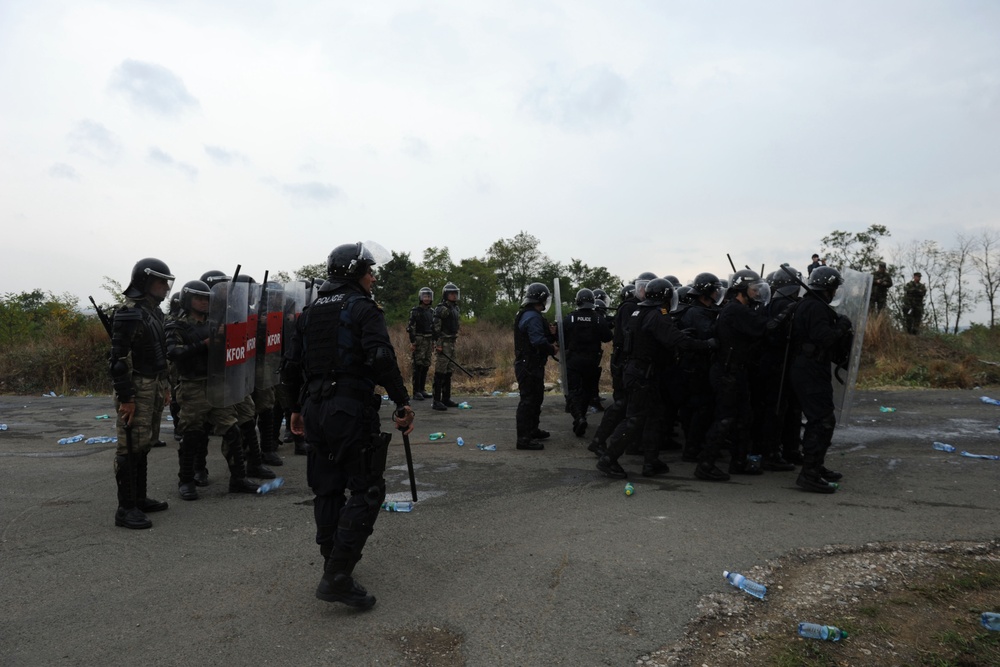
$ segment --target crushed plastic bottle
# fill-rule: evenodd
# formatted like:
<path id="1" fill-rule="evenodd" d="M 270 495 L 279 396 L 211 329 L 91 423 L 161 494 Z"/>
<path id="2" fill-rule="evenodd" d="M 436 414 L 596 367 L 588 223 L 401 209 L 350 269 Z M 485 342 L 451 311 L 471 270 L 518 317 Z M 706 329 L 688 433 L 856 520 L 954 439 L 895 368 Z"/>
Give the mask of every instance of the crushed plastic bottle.
<path id="1" fill-rule="evenodd" d="M 5 423 L 0 423 L 0 431 L 7 431 L 8 429 L 8 425 Z"/>
<path id="2" fill-rule="evenodd" d="M 983 612 L 980 620 L 984 628 L 991 631 L 1000 631 L 1000 613 L 992 612 Z"/>
<path id="3" fill-rule="evenodd" d="M 56 397 L 56 393 L 54 391 L 50 391 L 50 392 L 41 394 L 44 397 Z"/>
<path id="4" fill-rule="evenodd" d="M 166 420 L 171 422 L 174 421 L 173 416 L 171 415 L 167 415 Z"/>
<path id="5" fill-rule="evenodd" d="M 984 396 L 983 395 L 980 399 L 983 403 L 987 404 L 1000 406 L 1000 400 Z"/>
<path id="6" fill-rule="evenodd" d="M 98 436 L 85 439 L 85 444 L 93 444 L 116 443 L 117 441 L 117 437 L 109 436 Z"/>
<path id="7" fill-rule="evenodd" d="M 110 419 L 110 418 L 109 414 L 102 414 L 104 415 L 99 415 L 95 416 L 96 421 L 97 420 L 106 420 Z"/>
<path id="8" fill-rule="evenodd" d="M 502 396 L 503 394 L 504 393 L 498 390 L 497 391 L 493 391 L 491 394 L 491 396 Z"/>
<path id="9" fill-rule="evenodd" d="M 847 632 L 834 626 L 822 625 L 813 623 L 801 622 L 798 625 L 798 634 L 802 637 L 836 642 L 848 636 Z"/>
<path id="10" fill-rule="evenodd" d="M 883 413 L 892 413 L 896 411 L 896 407 L 890 407 L 880 406 L 879 410 Z"/>
<path id="11" fill-rule="evenodd" d="M 626 496 L 632 496 L 635 492 L 634 486 L 631 482 L 627 482 L 624 488 L 624 492 Z"/>
<path id="12" fill-rule="evenodd" d="M 963 451 L 959 454 L 964 457 L 991 460 L 995 461 L 1000 460 L 1000 455 L 995 455 L 973 454 L 967 451 Z"/>
<path id="13" fill-rule="evenodd" d="M 460 403 L 457 405 L 458 409 L 471 409 L 471 405 L 468 402 L 464 401 Z"/>
<path id="14" fill-rule="evenodd" d="M 456 442 L 457 446 L 462 447 L 463 447 L 465 443 L 464 439 L 460 436 L 456 438 Z"/>
<path id="15" fill-rule="evenodd" d="M 56 443 L 62 445 L 75 443 L 83 441 L 85 437 L 83 434 L 78 434 L 78 435 L 69 437 L 61 438 Z"/>
<path id="16" fill-rule="evenodd" d="M 934 441 L 932 444 L 933 449 L 940 451 L 947 452 L 955 452 L 956 448 L 952 445 L 945 443 Z"/>
<path id="17" fill-rule="evenodd" d="M 265 494 L 276 489 L 281 488 L 284 484 L 284 480 L 281 476 L 276 478 L 263 484 L 261 484 L 257 490 L 257 494 Z"/>
<path id="18" fill-rule="evenodd" d="M 387 501 L 382 503 L 382 509 L 391 512 L 411 512 L 413 509 L 413 503 L 409 501 Z"/>
<path id="19" fill-rule="evenodd" d="M 496 451 L 496 444 L 490 444 L 488 445 L 480 443 L 481 444 L 477 444 L 477 448 L 482 451 Z"/>
<path id="20" fill-rule="evenodd" d="M 728 571 L 724 571 L 723 575 L 729 583 L 736 587 L 753 596 L 763 599 L 766 593 L 766 587 L 762 584 L 748 579 L 738 573 Z"/>
<path id="21" fill-rule="evenodd" d="M 435 432 L 428 435 L 429 440 L 434 441 L 442 439 L 446 436 L 446 432 Z"/>

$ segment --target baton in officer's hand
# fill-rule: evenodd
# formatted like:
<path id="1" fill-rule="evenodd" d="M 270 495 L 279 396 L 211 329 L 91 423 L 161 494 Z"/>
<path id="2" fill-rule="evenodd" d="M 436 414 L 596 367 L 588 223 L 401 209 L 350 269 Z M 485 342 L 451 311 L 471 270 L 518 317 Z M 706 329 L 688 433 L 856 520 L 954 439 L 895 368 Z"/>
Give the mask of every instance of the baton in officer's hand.
<path id="1" fill-rule="evenodd" d="M 408 435 L 411 425 L 397 422 L 397 428 L 401 431 L 402 435 L 411 492 L 413 503 L 418 501 L 417 495 L 411 449 Z M 407 415 L 405 408 L 400 408 L 396 411 L 395 416 L 400 419 L 404 419 Z"/>

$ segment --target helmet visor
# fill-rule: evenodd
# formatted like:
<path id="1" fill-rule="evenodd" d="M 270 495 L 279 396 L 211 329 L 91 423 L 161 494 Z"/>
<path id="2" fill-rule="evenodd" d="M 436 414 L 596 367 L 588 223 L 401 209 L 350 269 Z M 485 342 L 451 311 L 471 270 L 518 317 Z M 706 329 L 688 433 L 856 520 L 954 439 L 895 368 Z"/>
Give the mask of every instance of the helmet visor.
<path id="1" fill-rule="evenodd" d="M 769 284 L 765 281 L 759 281 L 748 285 L 747 296 L 752 300 L 766 305 L 769 303 L 771 296 L 771 289 Z"/>

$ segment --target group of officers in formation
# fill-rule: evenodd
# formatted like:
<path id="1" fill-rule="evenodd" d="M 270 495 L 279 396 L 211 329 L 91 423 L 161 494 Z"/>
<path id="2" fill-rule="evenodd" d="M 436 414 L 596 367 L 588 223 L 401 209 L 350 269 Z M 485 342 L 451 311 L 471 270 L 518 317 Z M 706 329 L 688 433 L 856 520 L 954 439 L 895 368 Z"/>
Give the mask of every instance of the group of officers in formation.
<path id="1" fill-rule="evenodd" d="M 585 437 L 591 405 L 600 405 L 597 393 L 604 343 L 612 342 L 610 365 L 614 402 L 606 409 L 588 447 L 597 457 L 597 468 L 612 479 L 628 477 L 618 460 L 626 453 L 643 455 L 642 476 L 656 476 L 670 471 L 658 452 L 670 445 L 676 423 L 683 431 L 682 460 L 695 463 L 694 477 L 720 483 L 736 475 L 758 475 L 766 471 L 792 471 L 801 466 L 796 484 L 807 491 L 833 494 L 842 474 L 824 466 L 836 421 L 831 369 L 848 364 L 853 341 L 853 324 L 830 305 L 843 280 L 836 268 L 818 265 L 803 282 L 800 272 L 786 267 L 764 279 L 752 270 L 738 270 L 724 282 L 713 273 L 699 273 L 688 286 L 674 279 L 643 272 L 621 290 L 619 305 L 613 310 L 603 289 L 580 289 L 575 296 L 576 309 L 561 320 L 568 390 L 567 403 L 575 436 Z M 517 414 L 517 449 L 540 450 L 548 433 L 538 428 L 546 361 L 560 353 L 557 327 L 543 320 L 551 295 L 544 283 L 531 284 L 515 321 L 515 368 L 521 396 Z M 724 450 L 730 453 L 726 471 L 717 465 Z"/>
<path id="2" fill-rule="evenodd" d="M 451 396 L 460 319 L 458 286 L 448 282 L 436 306 L 430 288 L 421 288 L 407 326 L 412 356 L 412 396 L 407 390 L 381 309 L 372 296 L 375 259 L 362 242 L 339 245 L 327 257 L 327 279 L 312 286 L 307 307 L 284 305 L 284 336 L 271 333 L 272 314 L 242 331 L 225 314 L 241 293 L 232 286 L 253 280 L 212 270 L 182 286 L 166 317 L 160 306 L 175 280 L 165 262 L 150 257 L 136 263 L 122 303 L 107 324 L 111 336 L 110 373 L 114 387 L 119 439 L 114 464 L 118 495 L 115 525 L 139 529 L 152 526 L 147 514 L 168 508 L 147 494 L 147 455 L 157 441 L 164 406 L 171 405 L 178 442 L 178 493 L 183 500 L 198 500 L 198 488 L 209 483 L 206 462 L 209 435 L 220 435 L 232 493 L 257 493 L 256 479 L 274 479 L 280 423 L 286 418 L 298 454 L 307 455 L 307 481 L 314 494 L 314 519 L 324 569 L 315 597 L 367 610 L 376 600 L 352 576 L 386 495 L 384 474 L 390 434 L 382 432 L 378 411 L 384 402 L 375 387 L 382 386 L 394 406 L 393 427 L 408 435 L 414 428 L 410 400 L 431 400 L 435 411 L 457 407 Z M 604 343 L 610 343 L 613 396 L 589 445 L 603 474 L 618 479 L 628 475 L 618 462 L 625 453 L 643 453 L 642 475 L 655 476 L 670 470 L 658 456 L 678 420 L 684 432 L 683 460 L 696 462 L 696 478 L 723 482 L 732 476 L 801 469 L 796 484 L 810 492 L 833 493 L 842 475 L 823 466 L 835 423 L 831 367 L 847 363 L 853 332 L 850 321 L 829 306 L 843 280 L 836 269 L 820 266 L 803 282 L 795 270 L 778 271 L 767 281 L 751 270 L 736 271 L 725 283 L 712 273 L 700 273 L 689 286 L 645 272 L 622 289 L 617 309 L 603 290 L 580 289 L 575 298 L 576 308 L 556 325 L 544 319 L 552 298 L 545 284 L 531 283 L 513 323 L 516 374 L 520 396 L 516 414 L 517 450 L 540 450 L 549 433 L 540 428 L 546 362 L 564 351 L 573 434 L 585 437 L 590 406 L 601 404 L 598 392 Z M 253 340 L 279 349 L 280 367 L 265 367 L 265 382 L 232 383 L 231 365 L 240 361 Z M 431 393 L 425 392 L 433 351 L 437 352 Z M 728 473 L 716 465 L 724 449 L 730 453 Z M 252 292 L 261 304 L 271 284 L 265 283 Z"/>

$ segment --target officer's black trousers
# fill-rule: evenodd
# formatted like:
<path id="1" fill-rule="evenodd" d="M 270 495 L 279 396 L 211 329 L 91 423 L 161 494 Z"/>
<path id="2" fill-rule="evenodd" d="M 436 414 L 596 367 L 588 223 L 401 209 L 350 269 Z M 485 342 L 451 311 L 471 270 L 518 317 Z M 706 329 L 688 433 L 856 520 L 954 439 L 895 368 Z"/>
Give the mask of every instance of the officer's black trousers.
<path id="1" fill-rule="evenodd" d="M 806 424 L 802 440 L 804 467 L 823 465 L 826 452 L 831 443 L 836 423 L 830 363 L 826 361 L 815 361 L 805 358 L 798 358 L 793 362 L 790 374 L 791 384 L 806 419 Z"/>
<path id="2" fill-rule="evenodd" d="M 544 398 L 544 366 L 538 368 L 532 367 L 523 362 L 516 362 L 515 367 L 515 374 L 518 384 L 520 396 L 516 414 L 516 425 L 517 439 L 521 441 L 529 439 L 539 426 L 541 409 Z"/>

